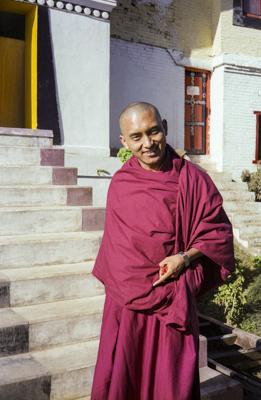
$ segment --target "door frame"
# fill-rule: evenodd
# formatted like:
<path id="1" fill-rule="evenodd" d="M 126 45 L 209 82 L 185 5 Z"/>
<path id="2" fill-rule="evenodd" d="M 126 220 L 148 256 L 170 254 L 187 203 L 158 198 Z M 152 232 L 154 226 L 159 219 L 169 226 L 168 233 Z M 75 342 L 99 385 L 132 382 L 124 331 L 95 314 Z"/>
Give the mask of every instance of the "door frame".
<path id="1" fill-rule="evenodd" d="M 186 78 L 186 71 L 191 72 L 198 72 L 207 74 L 206 89 L 206 105 L 205 126 L 205 130 L 206 128 L 205 135 L 205 145 L 204 154 L 207 155 L 210 153 L 210 140 L 209 136 L 210 120 L 210 116 L 211 112 L 210 107 L 210 88 L 211 76 L 211 72 L 212 71 L 203 69 L 191 67 L 185 67 L 185 76 Z M 185 147 L 185 117 L 184 119 L 184 149 Z M 184 86 L 185 98 L 186 96 L 186 86 L 185 79 L 184 80 Z M 184 102 L 184 117 L 185 115 L 185 100 Z M 195 153 L 190 153 L 193 154 Z"/>
<path id="2" fill-rule="evenodd" d="M 38 6 L 18 3 L 12 0 L 0 0 L 0 11 L 25 15 L 25 128 L 37 129 L 37 43 L 38 21 Z"/>

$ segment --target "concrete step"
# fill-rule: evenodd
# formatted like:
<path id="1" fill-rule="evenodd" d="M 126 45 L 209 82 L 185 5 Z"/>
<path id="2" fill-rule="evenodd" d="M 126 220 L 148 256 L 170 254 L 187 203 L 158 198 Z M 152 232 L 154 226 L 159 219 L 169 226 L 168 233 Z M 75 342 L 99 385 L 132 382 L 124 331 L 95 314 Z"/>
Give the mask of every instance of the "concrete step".
<path id="1" fill-rule="evenodd" d="M 233 228 L 234 237 L 238 244 L 242 246 L 247 252 L 253 256 L 261 256 L 261 240 L 260 233 L 252 235 L 241 234 L 240 230 L 236 228 L 237 229 Z"/>
<path id="2" fill-rule="evenodd" d="M 201 400 L 231 400 L 231 398 L 237 400 L 243 400 L 243 389 L 241 384 L 237 381 L 229 377 L 224 375 L 217 371 L 208 367 L 200 368 L 200 380 L 201 396 Z"/>
<path id="3" fill-rule="evenodd" d="M 260 236 L 261 234 L 261 226 L 260 222 L 256 221 L 248 225 L 240 224 L 234 224 L 233 227 L 234 231 L 237 230 L 238 230 L 238 235 L 242 237 L 248 237 L 253 235 Z"/>
<path id="4" fill-rule="evenodd" d="M 13 307 L 30 305 L 86 297 L 100 295 L 104 293 L 104 287 L 91 273 L 92 269 L 94 265 L 94 261 L 87 261 L 83 263 L 63 264 L 23 268 L 0 270 L 0 277 L 1 286 L 0 297 L 0 307 Z"/>
<path id="5" fill-rule="evenodd" d="M 102 230 L 104 226 L 105 212 L 104 208 L 85 206 L 55 206 L 51 207 L 45 206 L 42 207 L 4 207 L 0 208 L 0 218 L 1 222 L 0 227 L 0 236 L 7 235 L 15 235 L 39 233 L 74 232 L 92 230 Z"/>
<path id="6" fill-rule="evenodd" d="M 73 207 L 65 206 L 58 206 L 50 208 L 46 207 L 13 207 L 0 208 L 0 218 L 1 222 L 0 227 L 0 235 L 15 235 L 39 233 L 70 232 L 82 231 L 82 211 L 83 207 L 71 206 Z"/>
<path id="7" fill-rule="evenodd" d="M 231 213 L 231 218 L 235 226 L 244 226 L 260 224 L 261 226 L 261 213 L 241 212 L 233 212 L 235 213 Z"/>
<path id="8" fill-rule="evenodd" d="M 225 181 L 214 181 L 215 184 L 220 191 L 232 191 L 245 192 L 249 193 L 247 185 L 243 182 Z"/>
<path id="9" fill-rule="evenodd" d="M 0 185 L 5 185 L 9 186 L 14 185 L 53 185 L 51 184 L 60 185 L 73 185 L 77 184 L 77 168 L 52 167 L 44 166 L 45 167 L 35 166 L 23 166 L 21 169 L 21 166 L 11 166 L 7 167 L 3 166 L 0 169 Z"/>
<path id="10" fill-rule="evenodd" d="M 254 247 L 261 247 L 261 230 L 260 228 L 259 232 L 247 234 L 240 231 L 240 238 L 243 240 L 248 241 L 249 245 L 249 246 Z"/>
<path id="11" fill-rule="evenodd" d="M 260 213 L 261 211 L 261 202 L 249 201 L 239 201 L 241 200 L 234 201 L 228 200 L 224 200 L 224 206 L 225 210 L 229 213 L 236 212 L 243 212 L 256 213 Z"/>
<path id="12" fill-rule="evenodd" d="M 47 400 L 51 399 L 60 400 L 65 400 L 78 398 L 90 395 L 94 367 L 97 354 L 98 340 L 91 340 L 86 342 L 56 347 L 51 349 L 24 354 L 1 358 L 0 361 L 1 381 L 0 386 L 0 399 L 9 400 Z"/>
<path id="13" fill-rule="evenodd" d="M 45 186 L 0 186 L 0 207 L 9 206 L 37 206 L 48 205 L 52 206 L 57 205 L 80 205 L 87 206 L 92 204 L 92 187 L 68 186 L 55 186 L 53 185 Z"/>
<path id="14" fill-rule="evenodd" d="M 96 257 L 100 244 L 102 236 L 102 231 L 93 231 L 91 232 L 61 233 L 55 234 L 38 234 L 32 235 L 2 236 L 0 239 L 0 269 L 18 268 L 34 266 L 57 264 L 65 264 L 82 262 L 88 260 L 94 259 Z"/>
<path id="15" fill-rule="evenodd" d="M 53 132 L 49 130 L 29 129 L 0 127 L 0 146 L 29 146 L 44 147 L 48 147 L 52 146 L 53 142 Z"/>
<path id="16" fill-rule="evenodd" d="M 212 163 L 211 156 L 208 154 L 201 155 L 193 154 L 188 154 L 189 157 L 192 162 L 201 164 L 202 163 Z"/>
<path id="17" fill-rule="evenodd" d="M 228 182 L 232 182 L 232 174 L 222 172 L 212 171 L 207 171 L 209 175 L 212 179 L 213 181 L 217 183 L 220 182 L 226 183 Z M 240 183 L 241 181 L 239 180 L 236 182 Z"/>
<path id="18" fill-rule="evenodd" d="M 4 356 L 21 353 L 27 351 L 42 350 L 50 347 L 74 343 L 92 339 L 99 337 L 100 333 L 101 320 L 104 301 L 104 295 L 98 296 L 89 296 L 84 298 L 60 301 L 50 303 L 40 304 L 22 307 L 6 308 L 0 310 L 0 356 Z"/>
<path id="19" fill-rule="evenodd" d="M 64 150 L 60 148 L 54 148 L 56 147 L 48 148 L 40 148 L 32 146 L 30 147 L 16 146 L 18 147 L 10 146 L 0 146 L 0 166 L 38 166 L 42 165 L 57 166 L 64 166 Z"/>
<path id="20" fill-rule="evenodd" d="M 210 161 L 208 162 L 209 161 L 206 161 L 202 162 L 196 162 L 197 166 L 198 165 L 206 171 L 210 173 L 213 172 L 217 172 L 216 163 Z"/>
<path id="21" fill-rule="evenodd" d="M 91 396 L 86 396 L 82 397 L 75 399 L 73 400 L 91 400 Z"/>
<path id="22" fill-rule="evenodd" d="M 35 351 L 28 354 L 24 354 L 6 357 L 0 359 L 0 371 L 3 371 L 0 389 L 0 398 L 7 400 L 50 400 L 48 399 L 63 400 L 73 399 L 82 400 L 87 400 L 90 395 L 95 362 L 97 356 L 98 340 L 91 340 L 86 342 L 57 347 L 42 351 Z M 237 382 L 207 367 L 200 368 L 200 375 L 202 400 L 227 400 L 229 396 L 237 400 L 243 400 L 241 385 Z"/>
<path id="23" fill-rule="evenodd" d="M 253 201 L 254 203 L 255 199 L 255 194 L 252 192 L 246 191 L 242 191 L 224 190 L 226 191 L 221 190 L 220 192 L 222 196 L 224 201 Z"/>

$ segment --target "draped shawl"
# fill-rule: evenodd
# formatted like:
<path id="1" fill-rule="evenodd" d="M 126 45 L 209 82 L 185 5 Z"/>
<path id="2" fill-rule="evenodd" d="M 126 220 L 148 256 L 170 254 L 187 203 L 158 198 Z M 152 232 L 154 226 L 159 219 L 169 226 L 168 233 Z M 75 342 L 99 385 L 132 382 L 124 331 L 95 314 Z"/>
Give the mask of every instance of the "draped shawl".
<path id="1" fill-rule="evenodd" d="M 154 313 L 166 324 L 186 333 L 197 333 L 196 300 L 198 296 L 224 282 L 235 266 L 234 259 L 232 226 L 222 206 L 222 197 L 208 174 L 191 162 L 180 158 L 171 146 L 167 145 L 165 161 L 161 171 L 144 170 L 135 156 L 131 157 L 113 177 L 108 191 L 104 235 L 92 273 L 105 285 L 105 290 L 119 304 L 137 312 Z M 158 279 L 159 273 L 158 263 L 168 256 L 193 248 L 200 250 L 202 256 L 196 260 L 175 279 L 169 279 L 159 286 L 153 287 L 152 284 Z"/>

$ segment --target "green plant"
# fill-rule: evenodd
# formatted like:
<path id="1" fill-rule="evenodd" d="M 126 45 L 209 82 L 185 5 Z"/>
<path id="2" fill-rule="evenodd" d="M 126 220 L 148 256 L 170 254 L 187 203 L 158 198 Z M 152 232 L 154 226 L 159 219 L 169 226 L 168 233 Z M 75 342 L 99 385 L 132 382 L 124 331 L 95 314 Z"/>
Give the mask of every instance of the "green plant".
<path id="1" fill-rule="evenodd" d="M 121 161 L 123 163 L 124 163 L 132 156 L 132 152 L 124 147 L 121 147 L 118 152 L 117 155 Z"/>
<path id="2" fill-rule="evenodd" d="M 252 261 L 254 269 L 255 268 L 261 268 L 261 257 L 260 257 L 256 256 L 258 257 L 253 257 Z"/>
<path id="3" fill-rule="evenodd" d="M 257 323 L 253 318 L 249 317 L 244 320 L 239 324 L 239 328 L 246 331 L 255 333 L 257 329 Z"/>
<path id="4" fill-rule="evenodd" d="M 233 325 L 240 323 L 243 317 L 244 310 L 244 306 L 246 303 L 245 278 L 244 273 L 244 267 L 240 260 L 237 257 L 236 262 L 236 268 L 228 282 L 218 288 L 212 300 L 213 303 L 220 306 L 224 308 L 224 313 L 226 318 L 226 322 Z"/>

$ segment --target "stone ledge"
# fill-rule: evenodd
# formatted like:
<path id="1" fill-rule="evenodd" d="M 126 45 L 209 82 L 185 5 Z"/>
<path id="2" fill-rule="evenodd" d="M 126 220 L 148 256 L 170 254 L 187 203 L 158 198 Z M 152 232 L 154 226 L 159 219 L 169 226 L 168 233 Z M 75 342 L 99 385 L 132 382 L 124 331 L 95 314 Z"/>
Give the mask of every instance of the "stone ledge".
<path id="1" fill-rule="evenodd" d="M 32 129 L 20 128 L 4 127 L 0 127 L 0 136 L 10 136 L 27 137 L 32 138 L 30 137 L 43 138 L 49 138 L 53 139 L 53 132 L 50 130 Z"/>

